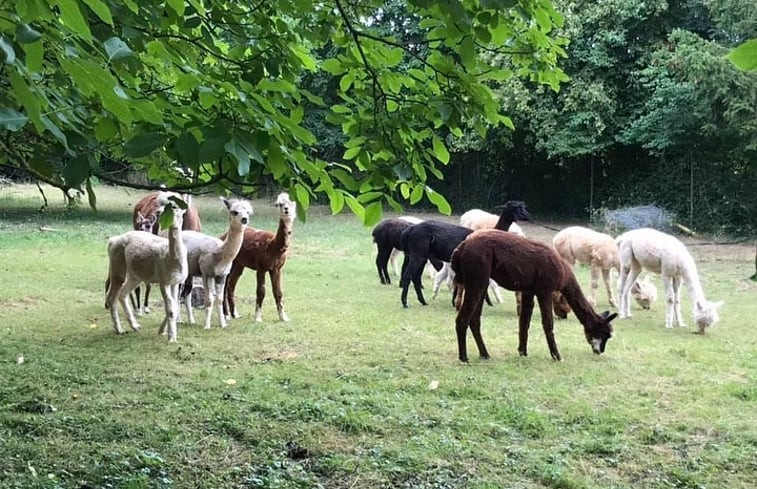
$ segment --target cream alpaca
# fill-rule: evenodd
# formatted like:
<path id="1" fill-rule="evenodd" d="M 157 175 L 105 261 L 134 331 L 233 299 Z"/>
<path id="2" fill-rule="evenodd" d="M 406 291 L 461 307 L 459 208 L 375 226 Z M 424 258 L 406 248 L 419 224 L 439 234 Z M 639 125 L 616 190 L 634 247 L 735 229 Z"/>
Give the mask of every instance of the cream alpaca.
<path id="1" fill-rule="evenodd" d="M 242 244 L 243 235 L 252 211 L 250 204 L 242 200 L 231 200 L 221 197 L 222 202 L 228 210 L 229 231 L 221 239 L 198 232 L 188 231 L 183 232 L 184 242 L 187 248 L 187 258 L 189 270 L 189 275 L 183 290 L 189 324 L 194 324 L 191 302 L 187 297 L 192 289 L 192 276 L 201 276 L 203 280 L 205 307 L 205 329 L 210 329 L 214 303 L 217 307 L 221 328 L 227 327 L 226 319 L 223 312 L 224 291 L 226 278 L 231 268 L 231 264 L 239 251 Z"/>
<path id="2" fill-rule="evenodd" d="M 677 238 L 650 228 L 643 228 L 626 232 L 616 239 L 620 252 L 620 318 L 631 317 L 629 296 L 632 285 L 643 268 L 662 275 L 667 300 L 665 326 L 670 328 L 676 325 L 685 326 L 680 311 L 680 287 L 682 280 L 687 285 L 693 305 L 695 322 L 699 333 L 704 333 L 706 327 L 713 325 L 719 320 L 718 309 L 724 302 L 713 303 L 706 300 L 700 281 L 696 265 L 692 257 L 684 245 Z"/>
<path id="3" fill-rule="evenodd" d="M 173 220 L 169 229 L 167 239 L 142 231 L 132 231 L 110 238 L 108 244 L 109 266 L 109 283 L 104 306 L 110 310 L 114 328 L 118 334 L 123 334 L 115 302 L 117 298 L 126 313 L 131 328 L 137 332 L 140 328 L 126 298 L 133 289 L 141 283 L 158 283 L 164 300 L 165 315 L 161 328 L 161 332 L 168 326 L 170 342 L 177 341 L 176 323 L 178 316 L 178 286 L 187 278 L 187 252 L 182 240 L 182 226 L 184 211 L 177 207 L 173 207 Z M 164 193 L 157 198 L 161 208 L 173 203 L 168 199 L 170 194 Z M 174 194 L 171 199 L 179 199 Z"/>
<path id="4" fill-rule="evenodd" d="M 573 266 L 577 262 L 581 264 L 590 266 L 591 280 L 591 288 L 588 300 L 592 306 L 596 306 L 596 293 L 600 271 L 604 282 L 609 302 L 613 307 L 617 307 L 610 281 L 610 273 L 612 269 L 620 270 L 620 263 L 618 246 L 612 236 L 579 226 L 572 226 L 562 230 L 553 237 L 553 245 L 562 258 Z M 649 281 L 634 283 L 631 293 L 639 305 L 646 309 L 656 300 L 657 294 L 656 288 Z"/>

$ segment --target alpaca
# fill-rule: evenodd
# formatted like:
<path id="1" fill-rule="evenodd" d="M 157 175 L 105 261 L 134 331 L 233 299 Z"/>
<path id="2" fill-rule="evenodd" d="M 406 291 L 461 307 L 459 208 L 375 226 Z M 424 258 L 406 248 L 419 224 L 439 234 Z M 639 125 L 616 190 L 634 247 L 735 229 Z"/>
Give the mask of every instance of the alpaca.
<path id="1" fill-rule="evenodd" d="M 560 361 L 561 357 L 554 338 L 552 308 L 552 292 L 559 291 L 570 305 L 584 328 L 585 336 L 595 354 L 604 353 L 607 340 L 612 336 L 611 320 L 617 316 L 606 312 L 600 315 L 596 314 L 584 296 L 569 265 L 549 245 L 498 230 L 481 230 L 476 232 L 458 246 L 452 257 L 452 268 L 456 274 L 454 284 L 462 289 L 462 293 L 458 294 L 458 314 L 456 318 L 456 329 L 460 362 L 467 362 L 466 331 L 470 327 L 481 357 L 490 358 L 479 329 L 482 305 L 489 278 L 494 278 L 503 288 L 522 292 L 522 311 L 519 317 L 519 355 L 527 356 L 528 331 L 536 297 L 540 308 L 542 323 L 550 353 L 554 360 Z"/>
<path id="2" fill-rule="evenodd" d="M 188 276 L 182 292 L 187 312 L 187 320 L 189 324 L 194 324 L 194 317 L 192 311 L 192 302 L 188 296 L 192 289 L 192 277 L 201 276 L 203 280 L 205 311 L 205 329 L 210 329 L 214 303 L 217 305 L 220 327 L 227 328 L 227 321 L 223 310 L 224 292 L 226 277 L 230 271 L 232 262 L 242 246 L 243 235 L 253 210 L 249 203 L 243 200 L 229 200 L 221 196 L 221 200 L 229 213 L 228 219 L 229 229 L 221 239 L 194 231 L 187 231 L 183 233 L 184 242 L 187 248 Z"/>
<path id="3" fill-rule="evenodd" d="M 391 279 L 386 265 L 391 262 L 396 274 L 396 264 L 392 262 L 393 257 L 401 250 L 401 235 L 409 227 L 423 221 L 417 218 L 406 216 L 401 217 L 385 219 L 375 226 L 372 232 L 373 239 L 377 247 L 376 265 L 381 283 L 384 284 L 391 284 Z M 432 258 L 432 268 L 438 269 L 442 267 L 442 263 Z"/>
<path id="4" fill-rule="evenodd" d="M 591 305 L 596 306 L 596 293 L 600 271 L 604 282 L 610 306 L 617 307 L 610 281 L 610 273 L 612 269 L 620 270 L 619 250 L 615 240 L 610 236 L 585 227 L 577 226 L 571 226 L 557 233 L 553 239 L 553 245 L 558 253 L 572 266 L 577 262 L 581 264 L 590 266 L 591 282 L 590 294 L 588 298 Z M 649 281 L 642 284 L 634 282 L 634 297 L 643 308 L 648 309 L 657 296 L 656 288 Z"/>
<path id="5" fill-rule="evenodd" d="M 224 311 L 235 318 L 240 317 L 235 302 L 235 289 L 238 281 L 246 267 L 257 271 L 257 278 L 255 322 L 262 322 L 262 306 L 265 295 L 265 274 L 269 274 L 278 313 L 280 320 L 286 322 L 289 318 L 284 309 L 282 286 L 281 281 L 283 268 L 286 262 L 291 241 L 293 223 L 296 218 L 296 203 L 291 201 L 287 193 L 280 193 L 277 198 L 275 204 L 279 212 L 279 224 L 276 234 L 269 231 L 249 229 L 245 231 L 241 248 L 237 256 L 233 261 L 227 282 Z"/>
<path id="6" fill-rule="evenodd" d="M 718 310 L 722 305 L 723 301 L 714 303 L 706 301 L 695 262 L 683 243 L 671 235 L 649 228 L 641 228 L 624 233 L 616 239 L 620 252 L 620 282 L 619 286 L 621 318 L 631 317 L 629 296 L 632 286 L 642 269 L 662 275 L 667 301 L 665 327 L 670 328 L 676 325 L 685 327 L 680 310 L 680 288 L 682 280 L 687 285 L 693 305 L 695 321 L 700 334 L 704 333 L 706 328 L 716 323 L 719 319 Z"/>
<path id="7" fill-rule="evenodd" d="M 161 327 L 161 331 L 168 327 L 170 341 L 174 343 L 177 339 L 176 323 L 178 315 L 178 288 L 187 276 L 187 250 L 183 243 L 181 230 L 185 211 L 174 204 L 173 200 L 180 200 L 176 194 L 160 193 L 156 201 L 162 209 L 170 204 L 173 217 L 167 239 L 144 231 L 130 231 L 124 234 L 110 238 L 108 244 L 109 266 L 108 281 L 109 285 L 106 294 L 105 307 L 110 310 L 114 329 L 119 335 L 123 333 L 115 302 L 117 298 L 127 316 L 131 328 L 136 332 L 140 329 L 129 304 L 125 299 L 139 283 L 158 283 L 164 300 L 165 315 Z"/>
<path id="8" fill-rule="evenodd" d="M 433 220 L 429 220 L 415 225 L 403 232 L 401 240 L 402 249 L 406 251 L 401 282 L 402 291 L 401 300 L 403 306 L 407 308 L 407 296 L 410 283 L 412 281 L 419 301 L 423 306 L 427 304 L 422 294 L 420 278 L 423 266 L 430 257 L 441 261 L 449 262 L 454 249 L 459 244 L 473 231 L 468 228 Z M 496 229 L 507 230 L 512 223 L 517 220 L 529 220 L 530 216 L 523 202 L 517 201 L 508 201 L 503 207 L 501 215 L 496 225 Z"/>
<path id="9" fill-rule="evenodd" d="M 159 223 L 159 219 L 162 208 L 157 201 L 160 192 L 153 192 L 142 197 L 135 205 L 133 211 L 133 228 L 136 230 L 142 230 L 158 235 L 160 228 Z M 192 198 L 191 194 L 183 194 L 179 197 L 188 205 L 183 217 L 182 231 L 187 230 L 202 231 L 202 226 L 197 209 L 192 204 Z M 149 304 L 150 284 L 148 283 L 145 288 L 144 302 L 140 302 L 140 288 L 138 285 L 130 296 L 132 304 L 136 303 L 136 307 L 137 315 L 150 313 L 148 305 Z"/>

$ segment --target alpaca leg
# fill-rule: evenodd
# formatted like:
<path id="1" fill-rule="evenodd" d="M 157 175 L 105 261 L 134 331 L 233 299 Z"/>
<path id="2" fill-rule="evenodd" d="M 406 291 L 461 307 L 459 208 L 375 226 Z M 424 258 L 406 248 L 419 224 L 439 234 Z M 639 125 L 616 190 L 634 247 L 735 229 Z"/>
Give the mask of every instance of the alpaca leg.
<path id="1" fill-rule="evenodd" d="M 289 318 L 284 310 L 283 301 L 283 293 L 281 283 L 282 272 L 281 268 L 276 270 L 273 270 L 269 273 L 271 281 L 273 293 L 280 321 L 288 322 Z"/>
<path id="2" fill-rule="evenodd" d="M 391 279 L 387 267 L 388 262 L 392 260 L 392 267 L 396 276 L 397 272 L 395 250 L 394 248 L 386 246 L 379 246 L 376 261 L 376 265 L 381 284 L 391 284 Z"/>
<path id="3" fill-rule="evenodd" d="M 118 299 L 121 287 L 118 286 L 115 280 L 110 282 L 107 295 L 106 296 L 105 305 L 106 309 L 109 309 L 114 330 L 118 334 L 123 334 L 124 331 L 121 325 L 118 313 L 118 303 L 121 303 Z"/>
<path id="4" fill-rule="evenodd" d="M 628 317 L 626 314 L 631 312 L 627 310 L 627 304 L 628 300 L 625 294 L 625 285 L 627 281 L 630 270 L 628 267 L 621 265 L 620 269 L 618 285 L 619 307 L 619 314 L 620 318 L 624 318 Z M 629 289 L 629 295 L 630 293 L 630 287 Z"/>
<path id="5" fill-rule="evenodd" d="M 255 322 L 262 322 L 262 307 L 263 301 L 265 297 L 265 270 L 258 270 L 257 273 L 256 305 L 255 314 Z"/>
<path id="6" fill-rule="evenodd" d="M 515 295 L 517 316 L 520 317 L 522 310 L 522 293 L 517 291 L 513 294 Z"/>
<path id="7" fill-rule="evenodd" d="M 190 274 L 186 280 L 185 284 L 189 284 L 189 286 L 185 285 L 181 292 L 181 293 L 184 298 L 184 302 L 187 314 L 187 324 L 195 324 L 195 319 L 193 313 L 191 297 L 191 290 L 193 283 L 193 278 Z M 205 302 L 207 302 L 207 289 L 205 289 Z"/>
<path id="8" fill-rule="evenodd" d="M 521 356 L 527 356 L 528 331 L 530 326 L 530 322 L 532 315 L 534 304 L 534 294 L 529 292 L 522 292 L 522 306 L 521 313 L 519 317 L 519 342 L 518 351 Z"/>
<path id="9" fill-rule="evenodd" d="M 388 260 L 392 268 L 393 273 L 396 277 L 400 277 L 400 271 L 397 266 L 397 262 L 400 251 L 394 248 L 392 248 L 389 254 Z M 387 271 L 386 262 L 384 265 L 384 270 Z"/>
<path id="10" fill-rule="evenodd" d="M 554 335 L 554 322 L 552 312 L 552 296 L 548 293 L 544 293 L 537 296 L 539 306 L 542 319 L 542 324 L 547 343 L 549 348 L 552 359 L 556 361 L 561 361 L 561 357 L 557 347 Z"/>
<path id="11" fill-rule="evenodd" d="M 418 301 L 423 305 L 427 305 L 424 297 L 422 291 L 423 287 L 422 285 L 422 281 L 423 267 L 426 265 L 421 265 L 421 267 L 417 270 L 417 274 L 413 276 L 413 280 L 412 280 L 414 288 Z"/>
<path id="12" fill-rule="evenodd" d="M 235 301 L 235 291 L 237 283 L 244 270 L 244 266 L 238 265 L 235 261 L 227 278 L 225 289 L 224 312 L 226 315 L 234 318 L 239 318 L 240 316 Z"/>
<path id="13" fill-rule="evenodd" d="M 400 281 L 400 285 L 402 289 L 401 300 L 403 307 L 407 308 L 407 297 L 410 284 L 412 282 L 415 288 L 418 299 L 422 304 L 426 305 L 421 289 L 420 276 L 421 276 L 425 260 L 417 256 L 406 254 L 403 263 L 403 273 Z"/>
<path id="14" fill-rule="evenodd" d="M 663 274 L 663 285 L 665 289 L 666 297 L 666 309 L 665 328 L 672 328 L 673 324 L 673 320 L 675 313 L 675 292 L 673 283 L 673 279 L 671 276 Z"/>
<path id="15" fill-rule="evenodd" d="M 451 279 L 451 267 L 449 263 L 445 262 L 440 272 L 436 274 L 433 284 L 433 289 L 432 300 L 436 298 L 442 283 L 446 280 Z"/>
<path id="16" fill-rule="evenodd" d="M 216 305 L 219 318 L 219 323 L 222 329 L 227 327 L 226 317 L 224 313 L 224 307 L 223 307 L 225 287 L 226 275 L 214 277 L 212 282 L 214 286 L 213 290 L 215 293 Z"/>
<path id="17" fill-rule="evenodd" d="M 630 309 L 630 292 L 633 285 L 641 272 L 641 266 L 633 262 L 628 269 L 622 268 L 621 271 L 621 279 L 623 287 L 621 293 L 621 317 L 628 318 L 632 316 Z"/>
<path id="18" fill-rule="evenodd" d="M 177 326 L 178 298 L 179 284 L 168 285 L 166 284 L 160 284 L 160 290 L 163 297 L 165 313 L 164 322 L 168 328 L 168 342 L 177 342 Z"/>
<path id="19" fill-rule="evenodd" d="M 214 277 L 208 276 L 203 276 L 203 283 L 205 294 L 205 314 L 204 329 L 210 329 L 214 303 L 215 303 L 215 288 Z"/>
<path id="20" fill-rule="evenodd" d="M 489 288 L 494 296 L 497 303 L 502 303 L 503 299 L 500 291 L 497 282 L 492 279 L 489 279 Z"/>
<path id="21" fill-rule="evenodd" d="M 674 302 L 674 310 L 675 314 L 674 321 L 674 325 L 681 327 L 685 327 L 686 325 L 684 322 L 681 312 L 680 301 L 680 293 L 682 282 L 680 276 L 673 276 Z"/>
<path id="22" fill-rule="evenodd" d="M 605 286 L 609 302 L 612 307 L 617 307 L 617 303 L 613 295 L 613 291 L 611 287 L 610 278 L 610 269 L 602 269 L 602 276 Z"/>
<path id="23" fill-rule="evenodd" d="M 470 329 L 478 348 L 479 354 L 482 359 L 489 359 L 490 356 L 487 350 L 480 330 L 481 328 L 481 317 L 483 305 L 483 301 L 478 300 L 470 323 Z"/>
<path id="24" fill-rule="evenodd" d="M 466 339 L 466 335 L 468 327 L 476 310 L 481 310 L 480 304 L 482 304 L 485 289 L 479 290 L 472 286 L 466 286 L 461 305 L 458 312 L 455 323 L 458 346 L 459 361 L 468 363 Z"/>
<path id="25" fill-rule="evenodd" d="M 131 308 L 129 301 L 127 300 L 128 296 L 132 291 L 140 282 L 136 279 L 127 277 L 126 281 L 122 287 L 118 295 L 119 301 L 124 309 L 130 326 L 135 331 L 140 331 L 140 326 L 137 321 Z"/>
<path id="26" fill-rule="evenodd" d="M 135 311 L 137 316 L 143 315 L 144 313 L 140 300 L 140 287 L 136 287 L 133 292 L 129 296 L 130 304 Z"/>
<path id="27" fill-rule="evenodd" d="M 151 289 L 151 284 L 147 283 L 145 285 L 144 303 L 143 301 L 142 311 L 145 315 L 150 313 L 149 304 L 149 297 Z M 139 292 L 137 292 L 137 298 L 139 301 Z"/>
<path id="28" fill-rule="evenodd" d="M 590 293 L 587 299 L 589 303 L 593 308 L 596 307 L 596 293 L 598 288 L 599 272 L 600 268 L 593 260 L 590 266 Z"/>

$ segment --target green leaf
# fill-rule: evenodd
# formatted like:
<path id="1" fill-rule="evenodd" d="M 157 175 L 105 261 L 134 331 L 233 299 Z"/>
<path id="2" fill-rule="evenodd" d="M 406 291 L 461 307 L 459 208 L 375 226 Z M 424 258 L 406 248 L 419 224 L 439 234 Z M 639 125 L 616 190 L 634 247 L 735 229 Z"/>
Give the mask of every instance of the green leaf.
<path id="1" fill-rule="evenodd" d="M 11 43 L 4 37 L 0 35 L 0 50 L 4 53 L 5 57 L 5 62 L 8 64 L 13 64 L 16 58 L 15 51 Z"/>
<path id="2" fill-rule="evenodd" d="M 41 41 L 22 46 L 26 54 L 25 58 L 27 70 L 32 73 L 40 73 L 43 67 L 44 49 L 44 45 Z"/>
<path id="3" fill-rule="evenodd" d="M 344 197 L 341 191 L 337 190 L 328 193 L 331 211 L 333 216 L 340 213 L 344 207 L 345 201 Z"/>
<path id="4" fill-rule="evenodd" d="M 371 203 L 366 206 L 363 218 L 363 222 L 365 226 L 371 226 L 379 222 L 381 219 L 383 212 L 381 201 L 377 201 Z"/>
<path id="5" fill-rule="evenodd" d="M 236 140 L 232 139 L 224 145 L 224 149 L 237 160 L 237 171 L 240 176 L 245 176 L 249 173 L 250 167 L 250 161 L 248 153 L 240 146 Z"/>
<path id="6" fill-rule="evenodd" d="M 426 187 L 426 194 L 429 200 L 436 206 L 440 213 L 447 215 L 451 215 L 451 207 L 447 200 L 440 194 L 436 192 L 432 189 L 430 187 Z"/>
<path id="7" fill-rule="evenodd" d="M 353 159 L 358 156 L 362 149 L 362 147 L 358 146 L 350 148 L 348 148 L 345 152 L 342 159 L 349 160 Z"/>
<path id="8" fill-rule="evenodd" d="M 164 133 L 142 133 L 135 136 L 126 143 L 124 147 L 124 151 L 127 156 L 135 158 L 140 158 L 146 156 L 163 145 L 168 137 Z"/>
<path id="9" fill-rule="evenodd" d="M 423 189 L 424 191 L 423 185 L 417 184 L 416 184 L 413 189 L 410 195 L 410 204 L 413 205 L 418 202 L 422 198 L 423 194 Z"/>
<path id="10" fill-rule="evenodd" d="M 310 201 L 310 197 L 307 189 L 302 185 L 302 184 L 298 183 L 294 185 L 295 191 L 296 199 L 302 208 L 307 209 L 309 206 Z"/>
<path id="11" fill-rule="evenodd" d="M 63 144 L 66 149 L 69 149 L 67 137 L 65 135 L 61 130 L 50 118 L 43 114 L 40 119 L 44 127 L 48 130 Z"/>
<path id="12" fill-rule="evenodd" d="M 344 196 L 345 202 L 350 209 L 360 220 L 364 220 L 365 209 L 352 195 L 346 194 Z"/>
<path id="13" fill-rule="evenodd" d="M 280 147 L 277 143 L 269 144 L 267 156 L 268 167 L 275 180 L 277 180 L 284 176 L 288 168 L 285 162 L 283 153 Z"/>
<path id="14" fill-rule="evenodd" d="M 108 56 L 108 61 L 116 60 L 132 56 L 134 55 L 134 53 L 123 40 L 117 37 L 111 37 L 103 43 L 106 53 Z"/>
<path id="15" fill-rule="evenodd" d="M 0 128 L 1 128 L 15 132 L 19 131 L 28 121 L 28 117 L 21 113 L 11 108 L 0 108 Z"/>
<path id="16" fill-rule="evenodd" d="M 109 25 L 113 26 L 113 21 L 111 13 L 107 5 L 101 0 L 83 0 L 89 7 L 101 20 Z"/>
<path id="17" fill-rule="evenodd" d="M 180 162 L 185 165 L 193 168 L 199 165 L 199 144 L 192 133 L 186 132 L 181 134 L 175 143 L 175 148 L 180 158 Z"/>
<path id="18" fill-rule="evenodd" d="M 96 139 L 100 142 L 105 142 L 109 141 L 115 137 L 118 133 L 118 129 L 116 125 L 110 117 L 102 117 L 95 126 L 95 135 Z"/>
<path id="19" fill-rule="evenodd" d="M 166 0 L 168 1 L 166 3 L 170 6 L 172 10 L 174 10 L 179 17 L 183 17 L 185 8 L 184 1 L 185 0 Z"/>
<path id="20" fill-rule="evenodd" d="M 17 41 L 21 44 L 27 44 L 34 43 L 42 37 L 42 34 L 38 31 L 32 28 L 26 23 L 18 24 L 15 35 Z"/>
<path id="21" fill-rule="evenodd" d="M 87 176 L 86 183 L 86 190 L 88 197 L 88 202 L 93 211 L 97 212 L 97 200 L 96 195 L 93 189 L 91 178 Z"/>
<path id="22" fill-rule="evenodd" d="M 51 3 L 58 6 L 60 13 L 60 18 L 62 23 L 85 40 L 91 40 L 92 37 L 90 29 L 88 24 L 80 10 L 76 0 L 51 0 Z"/>
<path id="23" fill-rule="evenodd" d="M 434 136 L 432 144 L 433 146 L 433 154 L 438 160 L 444 164 L 449 163 L 450 155 L 446 147 L 442 141 L 438 137 Z"/>
<path id="24" fill-rule="evenodd" d="M 164 230 L 169 228 L 173 222 L 173 208 L 171 205 L 167 205 L 162 208 L 159 219 L 159 227 Z"/>
<path id="25" fill-rule="evenodd" d="M 753 71 L 757 70 L 757 39 L 752 39 L 740 45 L 731 51 L 728 55 L 728 57 L 733 64 L 744 71 Z"/>

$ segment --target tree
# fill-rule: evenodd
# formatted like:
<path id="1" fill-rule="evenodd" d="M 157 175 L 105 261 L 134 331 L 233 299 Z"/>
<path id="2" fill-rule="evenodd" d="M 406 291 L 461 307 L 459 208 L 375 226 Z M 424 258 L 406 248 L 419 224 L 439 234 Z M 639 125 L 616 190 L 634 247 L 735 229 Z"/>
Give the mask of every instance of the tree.
<path id="1" fill-rule="evenodd" d="M 252 190 L 265 174 L 292 192 L 299 204 L 306 209 L 312 197 L 325 193 L 335 213 L 346 205 L 367 223 L 379 220 L 384 202 L 398 209 L 402 199 L 414 203 L 425 196 L 443 212 L 451 210 L 445 199 L 426 184 L 428 173 L 436 175 L 450 157 L 443 138 L 448 132 L 460 136 L 463 125 L 474 124 L 478 127 L 511 125 L 510 119 L 500 113 L 489 84 L 516 75 L 557 89 L 564 76 L 555 63 L 564 52 L 552 29 L 563 21 L 549 0 L 408 0 L 384 16 L 384 1 L 368 0 L 362 2 L 295 0 L 248 2 L 225 0 L 24 0 L 0 3 L 0 52 L 3 60 L 0 82 L 0 164 L 64 188 L 86 188 L 92 196 L 92 177 L 118 182 L 102 166 L 108 159 L 125 160 L 145 171 L 151 180 L 179 190 L 213 184 Z M 335 162 L 320 158 L 312 149 L 318 140 L 303 125 L 306 107 L 327 108 L 327 123 L 342 129 L 346 150 Z M 335 101 L 303 88 L 304 77 L 323 72 L 334 78 Z M 505 55 L 516 70 L 504 70 L 488 62 L 482 53 Z M 418 36 L 403 37 L 404 20 L 418 26 Z"/>

